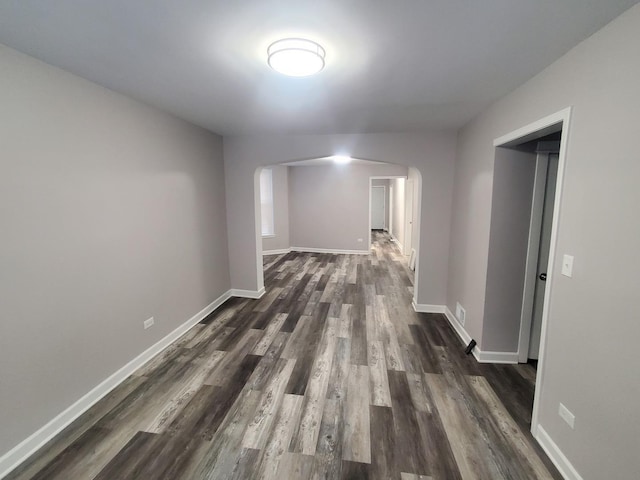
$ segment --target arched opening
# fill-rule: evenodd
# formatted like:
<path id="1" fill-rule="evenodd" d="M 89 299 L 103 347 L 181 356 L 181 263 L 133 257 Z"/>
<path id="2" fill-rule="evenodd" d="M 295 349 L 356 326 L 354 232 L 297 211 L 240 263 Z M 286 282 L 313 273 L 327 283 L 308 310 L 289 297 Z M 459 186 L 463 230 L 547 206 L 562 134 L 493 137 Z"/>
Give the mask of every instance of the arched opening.
<path id="1" fill-rule="evenodd" d="M 394 235 L 407 264 L 412 263 L 412 305 L 418 304 L 417 298 L 420 262 L 420 225 L 422 194 L 422 176 L 417 168 L 382 161 L 356 158 L 348 165 L 337 165 L 325 158 L 319 158 L 290 160 L 256 168 L 254 175 L 255 231 L 256 251 L 256 283 L 261 296 L 265 291 L 263 261 L 263 254 L 285 254 L 291 251 L 325 253 L 359 254 L 366 255 L 371 254 L 371 191 L 373 180 L 380 179 L 402 182 L 411 187 L 405 189 L 409 215 L 403 228 L 402 242 Z M 264 172 L 270 169 L 274 227 L 273 235 L 265 235 L 263 229 L 265 197 Z"/>

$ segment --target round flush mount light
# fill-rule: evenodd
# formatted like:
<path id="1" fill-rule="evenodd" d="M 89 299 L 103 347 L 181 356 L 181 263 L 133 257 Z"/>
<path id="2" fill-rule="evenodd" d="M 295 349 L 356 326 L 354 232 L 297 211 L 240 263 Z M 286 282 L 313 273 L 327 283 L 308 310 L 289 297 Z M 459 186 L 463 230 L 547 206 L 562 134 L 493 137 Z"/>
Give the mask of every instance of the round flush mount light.
<path id="1" fill-rule="evenodd" d="M 278 72 L 288 76 L 301 77 L 312 75 L 322 70 L 325 64 L 325 51 L 323 47 L 317 43 L 310 40 L 299 38 L 287 38 L 273 42 L 267 49 L 269 66 Z"/>

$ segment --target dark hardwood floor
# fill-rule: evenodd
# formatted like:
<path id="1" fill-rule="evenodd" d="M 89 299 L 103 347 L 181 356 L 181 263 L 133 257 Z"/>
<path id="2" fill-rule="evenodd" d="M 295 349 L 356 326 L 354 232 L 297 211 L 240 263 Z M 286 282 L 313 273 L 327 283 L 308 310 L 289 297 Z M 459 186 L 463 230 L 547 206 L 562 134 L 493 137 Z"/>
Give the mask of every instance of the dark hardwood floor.
<path id="1" fill-rule="evenodd" d="M 10 480 L 25 479 L 318 479 L 536 479 L 561 478 L 529 433 L 535 373 L 530 365 L 482 365 L 463 353 L 464 347 L 442 314 L 416 314 L 411 307 L 413 274 L 387 235 L 375 231 L 372 255 L 292 254 L 264 257 L 266 293 L 261 300 L 232 299 L 119 386 L 9 476 Z"/>

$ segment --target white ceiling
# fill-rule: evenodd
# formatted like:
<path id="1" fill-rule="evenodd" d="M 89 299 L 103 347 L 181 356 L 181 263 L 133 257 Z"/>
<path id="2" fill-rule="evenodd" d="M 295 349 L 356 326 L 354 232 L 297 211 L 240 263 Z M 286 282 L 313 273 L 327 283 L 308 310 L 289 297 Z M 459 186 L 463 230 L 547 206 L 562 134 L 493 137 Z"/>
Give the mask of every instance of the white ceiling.
<path id="1" fill-rule="evenodd" d="M 460 127 L 494 100 L 514 89 L 639 0 L 255 0 L 3 0 L 0 4 L 0 42 L 107 87 L 156 106 L 220 134 L 291 133 L 348 133 L 419 130 Z M 304 36 L 321 43 L 327 49 L 326 67 L 318 76 L 307 78 L 286 78 L 270 70 L 266 64 L 266 48 L 273 40 L 288 36 Z"/>

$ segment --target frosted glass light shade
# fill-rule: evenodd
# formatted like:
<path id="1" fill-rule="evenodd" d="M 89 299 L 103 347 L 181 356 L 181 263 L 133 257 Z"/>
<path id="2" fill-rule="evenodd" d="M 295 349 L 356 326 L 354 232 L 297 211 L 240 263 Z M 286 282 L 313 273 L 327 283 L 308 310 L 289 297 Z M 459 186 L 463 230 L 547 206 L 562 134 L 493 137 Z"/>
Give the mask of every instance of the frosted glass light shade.
<path id="1" fill-rule="evenodd" d="M 325 49 L 314 41 L 296 38 L 286 38 L 272 43 L 268 48 L 268 62 L 269 66 L 278 72 L 288 76 L 301 77 L 312 75 L 322 70 L 325 64 Z"/>

